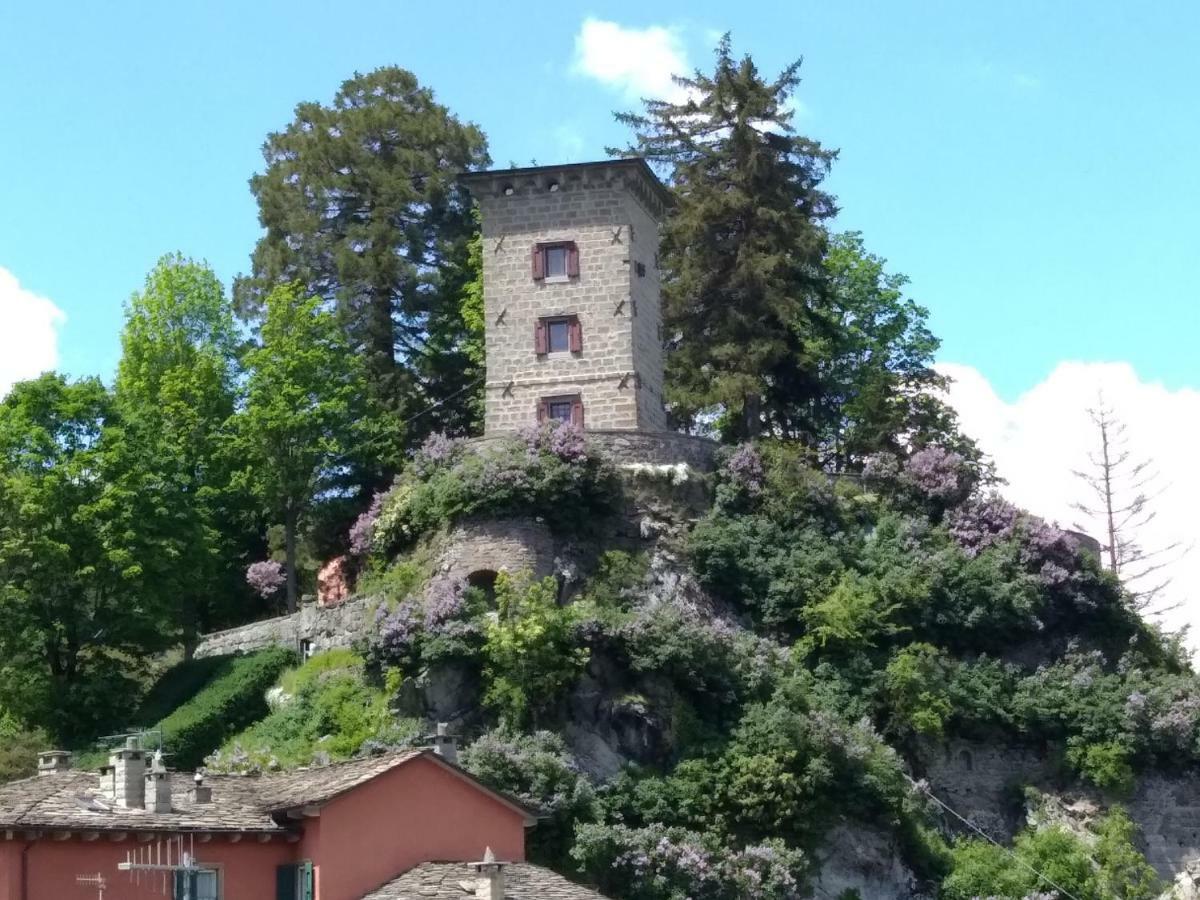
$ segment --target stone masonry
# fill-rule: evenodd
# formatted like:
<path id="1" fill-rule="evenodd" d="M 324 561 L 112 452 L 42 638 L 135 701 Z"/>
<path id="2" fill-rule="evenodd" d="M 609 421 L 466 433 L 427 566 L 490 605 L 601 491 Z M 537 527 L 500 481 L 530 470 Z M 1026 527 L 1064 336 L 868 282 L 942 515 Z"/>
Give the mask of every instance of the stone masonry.
<path id="1" fill-rule="evenodd" d="M 663 350 L 657 262 L 658 228 L 670 197 L 642 159 L 624 159 L 604 162 L 472 173 L 463 178 L 482 210 L 487 370 L 485 432 L 488 436 L 537 422 L 539 404 L 548 397 L 580 397 L 586 429 L 662 431 L 667 427 L 663 398 Z M 538 320 L 553 317 L 576 317 L 581 335 L 580 350 L 538 353 L 534 338 Z M 532 263 L 535 247 L 562 242 L 572 244 L 577 252 L 578 275 L 534 278 Z"/>

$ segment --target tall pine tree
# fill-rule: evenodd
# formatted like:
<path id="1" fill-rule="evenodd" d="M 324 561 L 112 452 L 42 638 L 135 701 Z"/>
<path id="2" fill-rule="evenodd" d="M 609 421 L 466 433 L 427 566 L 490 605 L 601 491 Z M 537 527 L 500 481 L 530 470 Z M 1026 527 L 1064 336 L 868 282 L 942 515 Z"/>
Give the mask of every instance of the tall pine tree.
<path id="1" fill-rule="evenodd" d="M 298 104 L 293 122 L 280 132 L 269 135 L 263 149 L 267 169 L 250 180 L 265 231 L 253 252 L 251 276 L 239 280 L 236 292 L 242 310 L 253 316 L 276 284 L 298 282 L 307 294 L 335 305 L 355 351 L 364 355 L 376 426 L 358 457 L 365 479 L 377 481 L 400 462 L 402 450 L 420 437 L 403 424 L 433 403 L 453 404 L 461 387 L 457 354 L 447 352 L 462 340 L 461 317 L 453 313 L 459 301 L 467 241 L 474 231 L 468 198 L 455 181 L 459 173 L 488 164 L 485 135 L 474 125 L 461 122 L 406 70 L 390 66 L 346 80 L 329 105 L 312 102 Z M 428 427 L 423 416 L 415 428 Z"/>
<path id="2" fill-rule="evenodd" d="M 643 113 L 620 113 L 617 119 L 633 128 L 637 137 L 632 148 L 667 174 L 678 205 L 664 227 L 661 250 L 664 316 L 668 346 L 668 401 L 676 417 L 686 424 L 702 414 L 716 414 L 727 437 L 747 438 L 764 432 L 817 441 L 816 408 L 821 394 L 818 361 L 828 354 L 836 325 L 823 302 L 822 260 L 827 242 L 822 223 L 836 212 L 834 200 L 819 188 L 836 154 L 793 132 L 790 100 L 799 82 L 799 61 L 772 80 L 764 79 L 750 58 L 734 59 L 728 35 L 717 47 L 715 72 L 676 79 L 688 98 L 683 101 L 647 100 Z"/>

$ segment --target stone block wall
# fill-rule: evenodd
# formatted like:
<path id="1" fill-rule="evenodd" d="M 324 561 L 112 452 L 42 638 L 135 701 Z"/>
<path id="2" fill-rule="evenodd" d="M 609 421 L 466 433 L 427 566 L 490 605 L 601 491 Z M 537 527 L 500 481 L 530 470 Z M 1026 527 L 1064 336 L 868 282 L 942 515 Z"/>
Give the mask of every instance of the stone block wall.
<path id="1" fill-rule="evenodd" d="M 482 211 L 487 368 L 485 434 L 514 430 L 536 421 L 539 400 L 546 397 L 578 393 L 583 401 L 585 427 L 604 429 L 663 429 L 667 423 L 662 405 L 662 355 L 659 337 L 658 283 L 655 262 L 657 227 L 654 217 L 628 187 L 629 167 L 600 164 L 584 172 L 573 170 L 554 177 L 541 170 L 530 176 L 514 176 L 510 185 L 495 181 L 471 187 Z M 533 334 L 539 317 L 577 316 L 581 324 L 582 351 L 536 354 Z M 578 247 L 579 277 L 534 280 L 531 269 L 532 251 L 540 243 L 571 241 Z"/>

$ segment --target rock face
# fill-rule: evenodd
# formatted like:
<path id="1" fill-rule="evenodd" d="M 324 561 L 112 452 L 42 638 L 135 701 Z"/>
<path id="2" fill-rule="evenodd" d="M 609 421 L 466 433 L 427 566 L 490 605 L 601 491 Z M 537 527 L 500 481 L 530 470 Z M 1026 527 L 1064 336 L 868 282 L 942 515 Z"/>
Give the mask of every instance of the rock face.
<path id="1" fill-rule="evenodd" d="M 821 851 L 817 854 L 820 864 L 820 872 L 815 884 L 817 897 L 840 898 L 844 892 L 856 892 L 859 900 L 904 900 L 916 897 L 916 878 L 900 861 L 899 849 L 890 838 L 874 830 L 855 826 L 841 825 L 831 830 Z"/>
<path id="2" fill-rule="evenodd" d="M 1092 790 L 1059 783 L 1057 767 L 1049 756 L 1029 748 L 990 745 L 976 742 L 956 741 L 923 752 L 924 774 L 934 795 L 997 839 L 1006 840 L 1029 821 L 1019 789 L 1028 784 L 1053 796 L 1053 818 L 1078 826 L 1099 815 L 1111 801 Z M 1146 859 L 1167 882 L 1200 871 L 1200 776 L 1151 774 L 1140 777 L 1132 796 L 1120 801 L 1142 832 Z M 1046 822 L 1044 809 L 1033 822 Z"/>

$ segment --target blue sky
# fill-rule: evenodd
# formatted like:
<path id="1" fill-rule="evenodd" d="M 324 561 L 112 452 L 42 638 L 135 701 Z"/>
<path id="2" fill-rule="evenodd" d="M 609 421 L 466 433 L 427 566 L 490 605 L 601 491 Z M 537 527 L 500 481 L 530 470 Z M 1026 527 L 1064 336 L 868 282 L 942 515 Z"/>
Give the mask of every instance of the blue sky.
<path id="1" fill-rule="evenodd" d="M 226 282 L 244 268 L 258 228 L 246 180 L 259 166 L 264 134 L 285 124 L 296 101 L 328 98 L 349 73 L 393 62 L 410 68 L 461 116 L 483 125 L 498 164 L 595 157 L 624 136 L 609 116 L 650 76 L 639 71 L 605 81 L 579 71 L 577 41 L 588 16 L 635 30 L 668 28 L 673 52 L 690 64 L 707 65 L 715 33 L 725 30 L 769 72 L 803 54 L 800 128 L 842 152 L 830 185 L 842 201 L 842 226 L 864 230 L 868 245 L 913 279 L 912 294 L 930 307 L 946 360 L 974 366 L 1008 399 L 1038 383 L 1061 359 L 1128 360 L 1142 377 L 1179 388 L 1200 381 L 1193 345 L 1200 324 L 1193 262 L 1200 233 L 1200 125 L 1194 87 L 1200 83 L 1200 5 L 1185 3 L 1056 2 L 772 3 L 439 4 L 364 0 L 349 15 L 326 3 L 281 2 L 6 4 L 0 7 L 0 211 L 0 266 L 67 314 L 59 333 L 60 365 L 74 374 L 112 372 L 122 303 L 161 253 L 176 250 L 209 260 Z"/>

